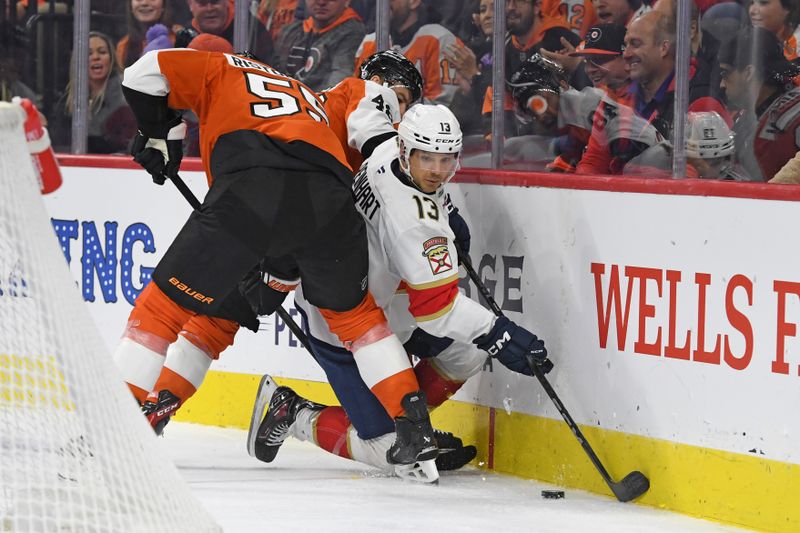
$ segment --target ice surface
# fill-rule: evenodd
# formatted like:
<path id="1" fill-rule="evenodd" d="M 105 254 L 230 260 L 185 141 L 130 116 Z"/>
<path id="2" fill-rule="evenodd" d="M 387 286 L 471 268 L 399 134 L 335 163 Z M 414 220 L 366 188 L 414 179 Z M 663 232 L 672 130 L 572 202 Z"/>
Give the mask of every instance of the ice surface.
<path id="1" fill-rule="evenodd" d="M 543 500 L 539 492 L 554 486 L 468 467 L 458 472 L 443 473 L 438 486 L 426 486 L 402 481 L 360 464 L 333 456 L 309 444 L 287 439 L 274 463 L 268 465 L 246 455 L 246 431 L 171 422 L 167 427 L 163 442 L 196 496 L 228 533 L 308 531 L 342 532 L 433 531 L 461 532 L 612 533 L 682 532 L 686 533 L 734 532 L 743 530 L 634 504 L 623 504 L 609 498 L 569 489 L 564 500 Z"/>

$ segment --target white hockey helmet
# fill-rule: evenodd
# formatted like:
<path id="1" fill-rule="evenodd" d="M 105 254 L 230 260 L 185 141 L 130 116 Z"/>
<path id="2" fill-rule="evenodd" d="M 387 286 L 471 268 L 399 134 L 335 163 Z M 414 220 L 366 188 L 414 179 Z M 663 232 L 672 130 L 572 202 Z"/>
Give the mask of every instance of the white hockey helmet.
<path id="1" fill-rule="evenodd" d="M 690 158 L 711 159 L 732 156 L 734 149 L 734 135 L 723 118 L 717 113 L 713 111 L 707 112 L 689 112 L 686 128 L 686 156 Z"/>
<path id="2" fill-rule="evenodd" d="M 413 150 L 418 150 L 435 154 L 452 154 L 453 165 L 449 175 L 445 181 L 449 180 L 458 169 L 458 160 L 462 147 L 462 141 L 463 137 L 459 122 L 453 113 L 445 106 L 440 104 L 436 105 L 416 104 L 409 109 L 403 117 L 398 127 L 398 131 L 400 154 L 400 163 L 403 171 L 413 178 L 409 159 Z"/>

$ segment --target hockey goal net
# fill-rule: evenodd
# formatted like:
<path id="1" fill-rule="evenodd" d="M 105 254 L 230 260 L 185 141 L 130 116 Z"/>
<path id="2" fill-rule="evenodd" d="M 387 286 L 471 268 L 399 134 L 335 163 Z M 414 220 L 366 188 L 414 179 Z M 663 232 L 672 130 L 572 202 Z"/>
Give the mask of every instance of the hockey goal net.
<path id="1" fill-rule="evenodd" d="M 160 445 L 120 378 L 72 279 L 39 193 L 23 130 L 24 114 L 18 105 L 0 103 L 0 486 L 0 531 L 152 532 L 215 531 L 221 530 L 193 497 L 174 465 L 164 456 Z"/>

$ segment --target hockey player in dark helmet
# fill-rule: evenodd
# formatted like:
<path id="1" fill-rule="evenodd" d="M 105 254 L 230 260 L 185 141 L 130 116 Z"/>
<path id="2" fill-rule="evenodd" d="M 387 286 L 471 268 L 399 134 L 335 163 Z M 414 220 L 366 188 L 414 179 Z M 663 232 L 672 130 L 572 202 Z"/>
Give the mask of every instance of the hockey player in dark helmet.
<path id="1" fill-rule="evenodd" d="M 559 100 L 561 93 L 569 88 L 565 71 L 560 65 L 543 57 L 539 53 L 533 55 L 518 68 L 507 80 L 507 86 L 513 98 L 516 116 L 522 123 L 529 123 L 534 120 L 549 128 L 554 126 L 558 117 L 559 105 Z"/>
<path id="2" fill-rule="evenodd" d="M 547 165 L 547 170 L 563 172 L 573 172 L 589 139 L 594 114 L 604 95 L 602 90 L 591 87 L 578 91 L 568 84 L 566 72 L 560 65 L 535 53 L 513 73 L 507 81 L 507 88 L 511 95 L 517 120 L 525 124 L 532 124 L 535 133 L 558 137 L 553 144 L 555 159 Z"/>
<path id="3" fill-rule="evenodd" d="M 414 64 L 398 52 L 390 49 L 373 54 L 362 63 L 359 74 L 360 79 L 373 81 L 392 89 L 397 93 L 402 115 L 408 107 L 419 101 L 422 96 L 423 84 L 423 79 Z M 402 89 L 408 89 L 407 95 Z"/>

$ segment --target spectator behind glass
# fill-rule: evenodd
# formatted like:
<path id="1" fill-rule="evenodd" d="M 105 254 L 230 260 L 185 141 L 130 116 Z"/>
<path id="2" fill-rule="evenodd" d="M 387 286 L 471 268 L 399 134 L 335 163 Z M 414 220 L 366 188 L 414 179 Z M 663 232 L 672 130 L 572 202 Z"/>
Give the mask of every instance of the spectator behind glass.
<path id="1" fill-rule="evenodd" d="M 298 6 L 298 0 L 261 0 L 259 4 L 257 17 L 262 22 L 272 38 L 273 42 L 277 42 L 281 31 L 286 26 L 295 20 L 295 12 Z"/>
<path id="2" fill-rule="evenodd" d="M 623 58 L 624 42 L 626 31 L 624 26 L 616 24 L 600 24 L 590 28 L 584 42 L 570 55 L 584 59 L 585 71 L 593 86 L 604 90 L 613 100 L 627 103 L 629 97 L 628 88 L 630 81 L 627 64 Z"/>
<path id="3" fill-rule="evenodd" d="M 201 33 L 208 33 L 222 37 L 233 45 L 234 0 L 188 0 L 189 7 L 193 16 L 192 27 Z M 257 59 L 263 62 L 272 63 L 273 43 L 269 33 L 260 22 L 256 19 L 248 21 L 249 26 L 247 46 L 247 50 L 255 55 Z"/>
<path id="4" fill-rule="evenodd" d="M 674 98 L 675 34 L 670 18 L 662 12 L 650 11 L 636 18 L 629 24 L 625 38 L 623 57 L 629 69 L 631 81 L 628 107 L 619 105 L 617 109 L 601 105 L 598 110 L 612 111 L 618 123 L 613 131 L 606 126 L 607 119 L 599 114 L 594 120 L 594 127 L 585 152 L 577 168 L 577 173 L 590 174 L 620 174 L 626 163 L 641 153 L 642 149 L 654 145 L 654 139 L 662 138 L 671 141 L 674 115 Z M 689 111 L 715 111 L 731 125 L 730 116 L 719 100 L 709 97 L 708 79 L 697 75 L 696 62 L 692 59 L 689 70 Z M 612 144 L 612 137 L 618 137 L 619 142 Z"/>
<path id="5" fill-rule="evenodd" d="M 116 58 L 112 41 L 108 36 L 98 32 L 89 32 L 89 68 L 88 72 L 89 96 L 88 152 L 104 154 L 126 152 L 129 141 L 135 135 L 137 128 L 135 119 L 122 94 L 120 71 Z M 56 105 L 56 109 L 50 121 L 52 125 L 50 129 L 54 148 L 58 151 L 69 151 L 73 106 L 73 98 L 75 87 L 75 59 L 73 55 L 70 79 L 65 93 Z"/>
<path id="6" fill-rule="evenodd" d="M 575 166 L 580 159 L 591 133 L 596 109 L 605 95 L 602 90 L 590 87 L 579 91 L 569 86 L 565 71 L 556 63 L 534 53 L 509 79 L 506 85 L 510 91 L 517 120 L 523 123 L 536 122 L 540 125 L 539 131 L 547 135 L 557 137 L 551 144 L 555 158 L 544 167 L 548 170 L 558 172 L 575 172 Z M 525 137 L 519 137 L 519 142 L 525 142 Z"/>
<path id="7" fill-rule="evenodd" d="M 170 5 L 163 0 L 128 0 L 129 8 L 126 15 L 127 27 L 127 33 L 119 42 L 116 49 L 116 61 L 124 68 L 130 66 L 143 55 L 145 47 L 149 44 L 157 44 L 159 49 L 171 47 L 175 40 L 174 31 L 180 28 L 173 28 L 173 20 Z M 161 24 L 164 29 L 163 37 L 156 43 L 151 43 L 156 37 L 148 31 L 156 24 Z"/>
<path id="8" fill-rule="evenodd" d="M 566 27 L 565 20 L 561 17 L 546 19 L 541 9 L 541 0 L 507 0 L 505 10 L 506 15 L 507 35 L 505 45 L 505 66 L 507 78 L 517 71 L 526 60 L 542 50 L 559 50 L 563 49 L 562 38 L 573 46 L 579 45 L 580 39 Z M 505 130 L 506 138 L 533 133 L 544 133 L 539 129 L 543 122 L 535 121 L 527 125 L 520 122 L 513 112 L 513 107 L 510 97 L 506 95 L 504 107 L 506 113 Z M 485 93 L 482 109 L 485 133 L 490 133 L 492 90 L 490 86 Z"/>
<path id="9" fill-rule="evenodd" d="M 491 84 L 493 13 L 494 0 L 473 0 L 470 5 L 472 24 L 474 29 L 466 45 L 456 41 L 444 51 L 444 56 L 456 70 L 456 78 L 459 88 L 451 103 L 450 108 L 459 120 L 464 135 L 480 135 L 483 129 L 480 114 L 481 104 L 487 89 Z"/>
<path id="10" fill-rule="evenodd" d="M 17 96 L 30 99 L 36 106 L 40 105 L 39 99 L 32 89 L 19 80 L 20 67 L 27 58 L 27 51 L 22 41 L 18 36 L 16 28 L 8 21 L 1 21 L 0 26 L 0 36 L 4 36 L 0 50 L 0 101 L 10 102 L 12 97 Z"/>
<path id="11" fill-rule="evenodd" d="M 417 66 L 425 81 L 423 97 L 431 103 L 440 104 L 449 106 L 457 89 L 455 68 L 451 66 L 444 56 L 444 51 L 458 40 L 454 34 L 439 24 L 430 22 L 427 11 L 421 0 L 391 0 L 390 5 L 390 45 Z M 376 52 L 375 32 L 365 36 L 358 49 L 356 57 L 354 75 L 358 76 L 361 64 L 367 58 Z"/>
<path id="12" fill-rule="evenodd" d="M 797 38 L 794 34 L 800 20 L 800 3 L 796 0 L 753 0 L 749 2 L 748 11 L 749 17 L 753 27 L 760 27 L 774 34 L 783 45 L 784 56 L 791 61 L 799 58 Z"/>
<path id="13" fill-rule="evenodd" d="M 610 23 L 619 24 L 627 27 L 632 20 L 650 9 L 648 5 L 643 3 L 642 0 L 593 0 L 595 11 L 597 15 L 597 21 L 600 23 Z"/>
<path id="14" fill-rule="evenodd" d="M 331 87 L 353 73 L 355 53 L 365 34 L 364 26 L 359 16 L 349 5 L 349 0 L 306 0 L 306 11 L 311 15 L 304 21 L 295 21 L 284 28 L 276 44 L 274 64 L 275 68 L 299 80 L 318 92 Z"/>
<path id="15" fill-rule="evenodd" d="M 722 75 L 721 85 L 731 105 L 739 110 L 734 127 L 737 157 L 751 176 L 768 181 L 797 153 L 800 139 L 800 88 L 795 88 L 791 80 L 800 73 L 800 68 L 785 58 L 782 44 L 775 34 L 762 28 L 754 28 L 750 31 L 741 33 L 731 42 L 721 48 L 719 61 Z"/>

